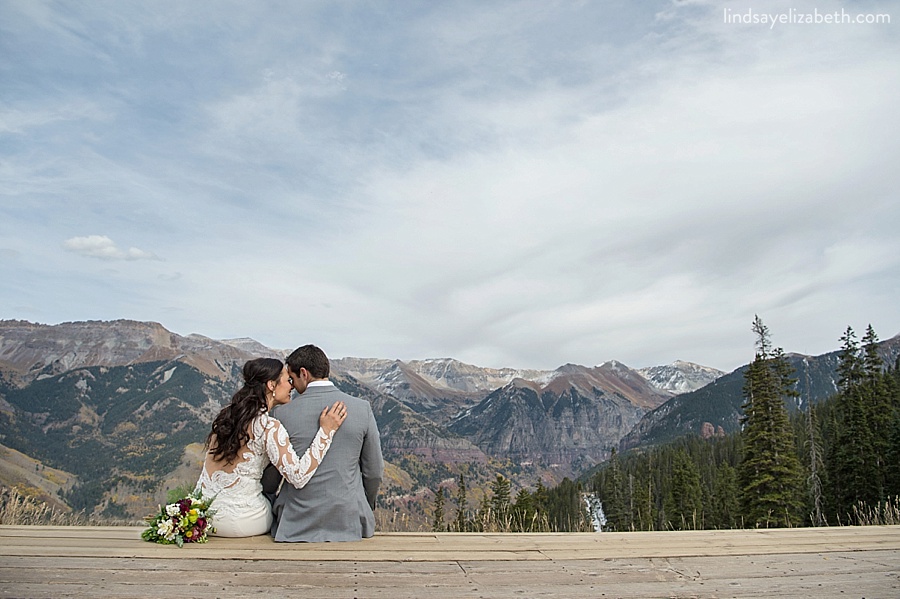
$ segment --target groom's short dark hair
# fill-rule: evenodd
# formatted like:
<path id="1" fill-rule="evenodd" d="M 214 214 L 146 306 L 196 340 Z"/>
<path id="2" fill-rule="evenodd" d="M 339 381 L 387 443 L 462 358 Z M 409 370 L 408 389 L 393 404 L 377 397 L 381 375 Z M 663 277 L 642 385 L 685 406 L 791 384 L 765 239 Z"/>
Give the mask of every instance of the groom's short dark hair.
<path id="1" fill-rule="evenodd" d="M 309 344 L 298 348 L 289 355 L 286 362 L 290 370 L 294 373 L 299 373 L 301 368 L 305 368 L 309 372 L 311 376 L 317 379 L 323 379 L 328 378 L 330 371 L 330 366 L 329 361 L 326 355 L 321 349 L 314 345 Z"/>

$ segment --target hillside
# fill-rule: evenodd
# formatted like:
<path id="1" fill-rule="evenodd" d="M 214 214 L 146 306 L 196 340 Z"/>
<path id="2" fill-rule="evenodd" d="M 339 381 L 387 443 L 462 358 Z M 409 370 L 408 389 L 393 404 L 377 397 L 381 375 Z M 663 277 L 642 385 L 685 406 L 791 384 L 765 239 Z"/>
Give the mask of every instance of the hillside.
<path id="1" fill-rule="evenodd" d="M 77 478 L 70 473 L 47 466 L 39 461 L 11 448 L 0 444 L 0 486 L 12 488 L 22 495 L 45 503 L 54 508 L 64 510 L 70 509 L 68 505 L 60 499 L 59 495 L 73 487 L 77 482 Z"/>
<path id="2" fill-rule="evenodd" d="M 701 389 L 680 395 L 644 415 L 638 424 L 621 440 L 620 449 L 625 449 L 667 442 L 679 436 L 690 433 L 702 434 L 705 423 L 711 424 L 714 430 L 720 427 L 725 433 L 738 430 L 742 409 L 745 366 L 721 377 Z M 797 397 L 788 407 L 792 410 L 801 409 L 807 402 L 818 403 L 836 393 L 838 376 L 836 372 L 841 352 L 835 351 L 818 356 L 808 356 L 788 353 L 787 358 L 795 372 Z M 885 364 L 894 364 L 900 354 L 900 334 L 879 344 L 879 352 Z"/>

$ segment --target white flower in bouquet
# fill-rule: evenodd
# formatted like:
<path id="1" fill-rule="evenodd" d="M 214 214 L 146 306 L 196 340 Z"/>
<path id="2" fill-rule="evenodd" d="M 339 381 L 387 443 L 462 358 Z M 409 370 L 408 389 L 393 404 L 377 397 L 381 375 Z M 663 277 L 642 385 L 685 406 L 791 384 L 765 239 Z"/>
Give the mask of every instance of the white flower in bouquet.
<path id="1" fill-rule="evenodd" d="M 172 520 L 163 520 L 158 523 L 157 532 L 158 535 L 169 540 L 173 540 L 175 536 L 175 532 L 174 525 Z"/>

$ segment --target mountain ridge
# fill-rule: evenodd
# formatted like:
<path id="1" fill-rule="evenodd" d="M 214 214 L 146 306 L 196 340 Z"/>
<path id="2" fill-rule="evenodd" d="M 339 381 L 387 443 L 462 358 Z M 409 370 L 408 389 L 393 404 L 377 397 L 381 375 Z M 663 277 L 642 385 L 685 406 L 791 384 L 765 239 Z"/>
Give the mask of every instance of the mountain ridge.
<path id="1" fill-rule="evenodd" d="M 26 378 L 40 379 L 85 366 L 118 366 L 165 360 L 182 359 L 207 375 L 223 380 L 232 380 L 235 375 L 235 368 L 254 356 L 234 346 L 197 334 L 182 336 L 167 330 L 159 323 L 121 319 L 110 321 L 85 321 L 46 325 L 17 320 L 0 320 L 0 365 Z"/>
<path id="2" fill-rule="evenodd" d="M 249 337 L 218 340 L 196 333 L 183 336 L 170 331 L 157 322 L 126 319 L 71 321 L 50 325 L 15 319 L 0 320 L 0 366 L 24 376 L 42 377 L 84 366 L 95 365 L 113 366 L 152 361 L 178 359 L 183 356 L 202 372 L 221 379 L 232 379 L 234 366 L 254 357 L 269 356 L 284 359 L 290 350 L 271 348 Z M 405 361 L 380 358 L 343 357 L 330 360 L 334 368 L 368 384 L 376 383 L 380 365 L 401 365 L 441 392 L 478 393 L 495 389 L 508 383 L 514 378 L 536 381 L 552 378 L 564 365 L 554 370 L 480 367 L 451 358 L 428 358 Z M 16 344 L 24 345 L 24 335 L 42 332 L 44 343 L 36 347 L 32 344 L 27 352 L 16 352 Z M 699 366 L 677 359 L 669 368 L 679 365 Z M 668 367 L 658 366 L 634 370 L 639 373 Z M 65 341 L 81 337 L 72 347 L 65 347 Z M 100 337 L 90 334 L 100 328 L 105 333 Z M 708 371 L 721 372 L 709 367 L 700 366 Z"/>
<path id="3" fill-rule="evenodd" d="M 46 325 L 14 320 L 0 320 L 0 442 L 53 467 L 70 472 L 81 482 L 63 492 L 73 507 L 104 510 L 109 514 L 135 514 L 160 497 L 153 489 L 176 476 L 175 472 L 189 473 L 213 417 L 240 384 L 242 362 L 262 354 L 283 358 L 287 351 L 271 349 L 250 338 L 216 340 L 199 334 L 179 335 L 158 324 L 123 319 L 112 321 L 86 321 Z M 383 359 L 341 358 L 333 360 L 332 380 L 345 392 L 370 400 L 382 435 L 383 450 L 393 473 L 383 500 L 384 507 L 420 496 L 426 499 L 434 485 L 465 472 L 472 483 L 489 482 L 500 472 L 520 488 L 537 482 L 554 483 L 598 461 L 639 416 L 669 396 L 652 388 L 636 371 L 614 361 L 594 368 L 570 364 L 553 371 L 483 368 L 449 358 L 404 361 Z M 540 399 L 533 407 L 504 420 L 460 418 L 495 391 L 502 394 L 525 385 Z M 493 439 L 511 438 L 523 430 L 540 432 L 540 439 L 531 437 L 528 460 L 521 459 L 520 443 L 497 443 Z M 105 456 L 101 461 L 88 458 L 93 454 Z M 457 430 L 448 425 L 458 418 Z"/>
<path id="4" fill-rule="evenodd" d="M 739 430 L 743 397 L 744 373 L 746 364 L 699 389 L 679 395 L 655 409 L 647 412 L 629 433 L 622 438 L 619 449 L 623 450 L 666 442 L 684 434 L 702 434 L 705 423 L 725 433 Z M 841 350 L 837 350 L 816 356 L 791 352 L 784 354 L 794 371 L 795 387 L 799 395 L 788 402 L 788 410 L 800 410 L 808 403 L 815 404 L 833 395 L 838 389 L 838 368 Z M 892 338 L 878 342 L 878 352 L 885 365 L 894 365 L 900 356 L 900 333 Z"/>
<path id="5" fill-rule="evenodd" d="M 635 371 L 617 362 L 609 362 L 593 368 L 570 364 L 561 366 L 546 383 L 518 378 L 491 393 L 477 405 L 465 411 L 449 423 L 448 429 L 470 439 L 487 454 L 554 470 L 560 476 L 576 476 L 582 470 L 608 458 L 610 451 L 649 409 L 656 408 L 672 397 L 670 393 L 653 388 Z"/>
<path id="6" fill-rule="evenodd" d="M 480 368 L 448 357 L 406 361 L 378 358 L 334 358 L 332 378 L 343 391 L 367 399 L 374 409 L 391 475 L 378 509 L 409 509 L 421 515 L 423 506 L 411 506 L 410 497 L 429 502 L 435 486 L 464 472 L 473 485 L 490 483 L 499 472 L 512 481 L 514 489 L 574 477 L 608 457 L 611 450 L 656 443 L 676 435 L 734 430 L 741 398 L 741 369 L 720 376 L 717 370 L 682 361 L 665 366 L 635 369 L 613 359 L 592 367 L 568 363 L 553 370 Z M 0 443 L 71 475 L 80 482 L 65 490 L 63 498 L 73 506 L 134 515 L 159 496 L 159 485 L 173 482 L 176 472 L 190 473 L 212 417 L 240 384 L 243 361 L 262 355 L 283 358 L 288 351 L 269 348 L 250 338 L 216 340 L 194 333 L 184 337 L 165 329 L 162 325 L 122 319 L 45 325 L 15 320 L 0 320 Z M 834 391 L 835 351 L 816 358 L 789 354 L 791 360 L 807 360 L 813 400 Z M 103 460 L 72 461 L 69 455 L 123 455 L 120 463 Z M 882 343 L 889 358 L 900 353 L 899 336 Z M 57 454 L 41 451 L 49 440 Z"/>

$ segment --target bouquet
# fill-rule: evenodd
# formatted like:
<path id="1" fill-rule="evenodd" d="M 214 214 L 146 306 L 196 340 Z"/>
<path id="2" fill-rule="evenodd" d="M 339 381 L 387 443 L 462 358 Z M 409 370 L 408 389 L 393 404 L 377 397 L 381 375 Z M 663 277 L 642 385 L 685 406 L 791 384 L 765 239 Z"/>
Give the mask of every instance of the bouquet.
<path id="1" fill-rule="evenodd" d="M 213 499 L 203 499 L 199 491 L 193 491 L 181 499 L 160 507 L 159 512 L 155 515 L 144 518 L 149 526 L 141 535 L 144 540 L 163 544 L 177 544 L 180 548 L 185 543 L 204 543 L 208 541 L 208 533 L 216 531 L 209 522 L 216 510 L 209 509 Z"/>

